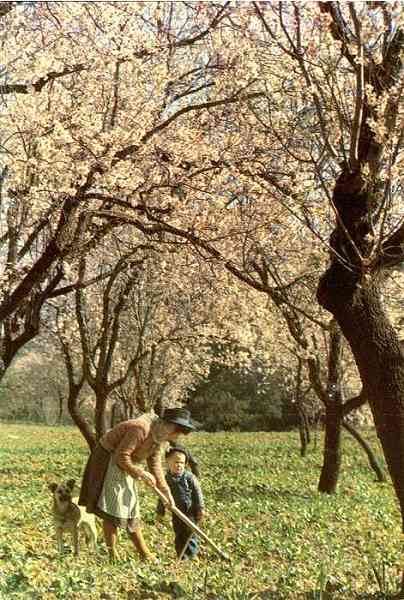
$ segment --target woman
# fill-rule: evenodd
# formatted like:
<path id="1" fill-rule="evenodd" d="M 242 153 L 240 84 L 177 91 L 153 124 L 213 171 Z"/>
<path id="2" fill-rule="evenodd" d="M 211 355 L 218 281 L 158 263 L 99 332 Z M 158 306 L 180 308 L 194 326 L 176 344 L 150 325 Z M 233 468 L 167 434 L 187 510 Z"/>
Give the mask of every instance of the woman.
<path id="1" fill-rule="evenodd" d="M 94 513 L 102 519 L 104 537 L 111 560 L 117 559 L 117 527 L 126 529 L 142 560 L 154 560 L 146 544 L 141 529 L 139 503 L 136 480 L 140 480 L 150 487 L 158 487 L 166 497 L 168 506 L 175 506 L 175 502 L 165 479 L 161 461 L 161 447 L 164 442 L 174 442 L 181 433 L 185 435 L 196 429 L 198 424 L 191 419 L 189 411 L 182 408 L 165 409 L 162 418 L 145 415 L 120 423 L 103 435 L 89 457 L 84 473 L 79 500 L 79 504 L 85 507 L 89 513 Z M 140 465 L 143 460 L 147 461 L 149 471 L 144 470 Z"/>

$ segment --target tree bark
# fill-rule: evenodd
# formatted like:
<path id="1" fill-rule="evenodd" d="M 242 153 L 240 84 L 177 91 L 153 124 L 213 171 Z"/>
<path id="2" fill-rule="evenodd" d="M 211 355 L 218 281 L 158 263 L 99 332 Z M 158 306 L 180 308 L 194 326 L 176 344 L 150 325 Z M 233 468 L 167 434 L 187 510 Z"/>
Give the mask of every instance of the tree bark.
<path id="1" fill-rule="evenodd" d="M 306 457 L 308 445 L 310 440 L 306 417 L 304 413 L 304 409 L 300 406 L 298 406 L 297 409 L 299 420 L 299 424 L 300 446 L 300 454 L 302 457 Z"/>
<path id="2" fill-rule="evenodd" d="M 381 302 L 379 285 L 380 279 L 360 282 L 356 280 L 355 275 L 340 264 L 334 263 L 328 270 L 320 282 L 319 299 L 323 306 L 333 313 L 350 345 L 357 364 L 363 385 L 363 389 L 372 411 L 377 433 L 380 440 L 399 503 L 404 526 L 404 359 L 396 332 L 385 315 Z"/>
<path id="3" fill-rule="evenodd" d="M 318 491 L 330 494 L 335 493 L 339 476 L 341 464 L 341 446 L 342 410 L 343 404 L 341 387 L 342 379 L 342 364 L 341 362 L 343 341 L 341 331 L 335 321 L 330 322 L 330 345 L 328 361 L 328 383 L 327 394 L 324 400 L 326 413 L 325 418 L 325 432 L 323 464 L 318 486 Z"/>
<path id="4" fill-rule="evenodd" d="M 326 407 L 323 464 L 318 486 L 318 491 L 324 493 L 333 494 L 336 490 L 340 472 L 342 451 L 341 453 L 341 437 L 342 417 L 341 402 L 338 391 L 335 395 L 335 398 L 327 403 Z"/>
<path id="5" fill-rule="evenodd" d="M 303 361 L 299 356 L 296 375 L 295 392 L 295 403 L 299 420 L 299 430 L 301 446 L 300 447 L 300 454 L 302 457 L 306 456 L 308 445 L 310 441 L 310 436 L 307 416 L 303 405 L 302 390 L 302 377 Z"/>
<path id="6" fill-rule="evenodd" d="M 102 391 L 96 390 L 95 392 L 96 396 L 95 417 L 95 425 L 96 437 L 98 441 L 107 430 L 107 418 L 106 411 L 108 395 Z"/>
<path id="7" fill-rule="evenodd" d="M 76 425 L 86 441 L 88 445 L 90 450 L 92 450 L 96 443 L 96 439 L 92 430 L 88 423 L 81 414 L 78 408 L 78 403 L 77 403 L 82 384 L 76 385 L 69 385 L 69 393 L 68 400 L 67 404 L 69 413 L 73 421 Z"/>
<path id="8" fill-rule="evenodd" d="M 57 389 L 58 403 L 58 411 L 57 422 L 60 426 L 62 424 L 63 414 L 63 394 L 60 388 Z"/>

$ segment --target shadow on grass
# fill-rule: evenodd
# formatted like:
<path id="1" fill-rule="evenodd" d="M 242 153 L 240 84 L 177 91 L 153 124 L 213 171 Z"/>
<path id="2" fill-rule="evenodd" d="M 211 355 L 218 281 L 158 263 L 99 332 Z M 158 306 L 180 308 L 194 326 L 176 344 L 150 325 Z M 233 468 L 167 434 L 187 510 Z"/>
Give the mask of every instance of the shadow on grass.
<path id="1" fill-rule="evenodd" d="M 354 593 L 347 590 L 346 592 L 330 592 L 317 590 L 314 590 L 303 593 L 297 594 L 293 597 L 293 600 L 399 600 L 404 599 L 404 595 L 398 594 L 385 594 L 381 592 L 373 593 Z M 277 592 L 276 590 L 265 590 L 251 595 L 251 600 L 291 600 L 292 596 L 288 593 Z"/>
<path id="2" fill-rule="evenodd" d="M 300 493 L 286 489 L 273 489 L 268 486 L 260 484 L 257 484 L 251 487 L 247 490 L 255 494 L 264 494 L 267 496 L 275 498 L 297 498 L 307 500 L 312 500 L 314 495 Z"/>
<path id="3" fill-rule="evenodd" d="M 214 498 L 219 501 L 225 499 L 228 501 L 235 499 L 240 499 L 240 497 L 253 496 L 265 496 L 266 498 L 279 499 L 288 499 L 313 500 L 313 495 L 304 494 L 286 489 L 274 489 L 265 484 L 254 484 L 256 485 L 240 487 L 231 485 L 220 487 L 213 491 Z"/>
<path id="4" fill-rule="evenodd" d="M 383 592 L 378 592 L 375 594 L 358 594 L 355 596 L 355 600 L 399 600 L 400 598 L 404 598 L 403 594 L 383 594 Z"/>

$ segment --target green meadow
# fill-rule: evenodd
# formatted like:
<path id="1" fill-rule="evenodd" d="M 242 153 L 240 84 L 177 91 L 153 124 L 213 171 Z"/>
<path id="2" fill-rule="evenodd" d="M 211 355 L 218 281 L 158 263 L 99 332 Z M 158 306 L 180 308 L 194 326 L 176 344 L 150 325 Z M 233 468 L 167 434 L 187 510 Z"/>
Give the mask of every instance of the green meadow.
<path id="1" fill-rule="evenodd" d="M 51 515 L 52 498 L 46 484 L 71 478 L 79 480 L 87 455 L 87 448 L 79 433 L 74 428 L 0 424 L 0 597 L 5 599 L 134 600 L 166 598 L 192 598 L 212 600 L 273 599 L 363 599 L 389 598 L 398 589 L 402 564 L 402 537 L 398 510 L 391 483 L 377 484 L 363 453 L 350 438 L 344 438 L 343 466 L 337 495 L 331 496 L 319 495 L 317 485 L 322 461 L 321 440 L 305 459 L 300 457 L 298 433 L 195 433 L 185 440 L 201 464 L 201 481 L 207 504 L 206 518 L 201 526 L 210 538 L 232 558 L 230 563 L 225 562 L 203 541 L 198 560 L 177 563 L 169 517 L 165 526 L 155 526 L 155 498 L 151 490 L 141 487 L 142 513 L 146 538 L 161 561 L 156 565 L 144 565 L 138 561 L 125 534 L 121 534 L 119 547 L 121 558 L 116 564 L 109 564 L 99 528 L 98 553 L 88 553 L 84 544 L 79 559 L 72 555 L 70 537 L 65 537 L 65 554 L 57 555 Z M 367 437 L 380 455 L 380 449 L 373 433 L 367 432 Z"/>

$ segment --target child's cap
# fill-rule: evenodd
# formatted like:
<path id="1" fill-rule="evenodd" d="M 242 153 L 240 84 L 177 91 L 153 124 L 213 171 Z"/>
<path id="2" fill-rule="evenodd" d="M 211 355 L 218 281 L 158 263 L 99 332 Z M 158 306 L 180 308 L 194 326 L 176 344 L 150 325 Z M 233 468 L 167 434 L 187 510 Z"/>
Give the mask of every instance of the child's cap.
<path id="1" fill-rule="evenodd" d="M 174 445 L 176 446 L 172 446 L 166 451 L 165 456 L 166 459 L 170 456 L 175 452 L 178 452 L 184 454 L 185 456 L 186 463 L 188 463 L 189 459 L 189 454 L 187 450 L 182 446 L 178 445 Z"/>

